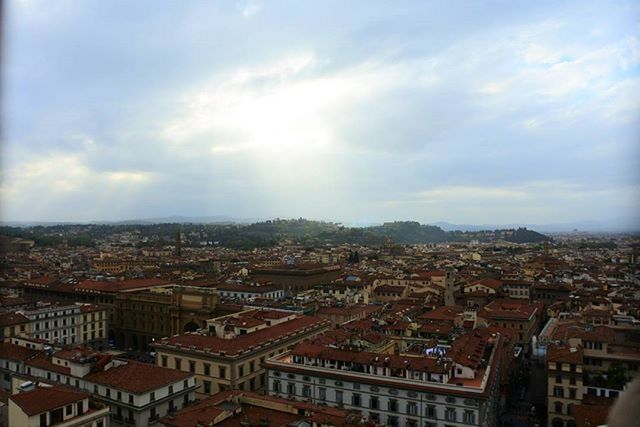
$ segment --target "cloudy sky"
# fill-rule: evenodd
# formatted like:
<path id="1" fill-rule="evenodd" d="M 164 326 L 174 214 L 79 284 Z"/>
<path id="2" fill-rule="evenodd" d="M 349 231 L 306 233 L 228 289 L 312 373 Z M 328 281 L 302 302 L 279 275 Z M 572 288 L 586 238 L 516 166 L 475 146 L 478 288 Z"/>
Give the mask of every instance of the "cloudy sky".
<path id="1" fill-rule="evenodd" d="M 640 213 L 640 3 L 636 1 L 525 1 L 465 2 L 281 1 L 15 1 L 6 2 L 4 33 L 1 215 L 3 220 L 111 220 L 179 215 L 228 215 L 240 218 L 301 217 L 357 223 L 402 219 L 467 223 L 554 223 L 585 220 L 628 221 Z"/>

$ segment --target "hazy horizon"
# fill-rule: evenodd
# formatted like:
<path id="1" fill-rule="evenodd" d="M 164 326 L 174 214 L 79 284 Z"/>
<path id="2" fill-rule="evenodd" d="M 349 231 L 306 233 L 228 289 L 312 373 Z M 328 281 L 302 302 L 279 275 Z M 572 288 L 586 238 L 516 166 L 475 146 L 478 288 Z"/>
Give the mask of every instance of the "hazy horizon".
<path id="1" fill-rule="evenodd" d="M 0 183 L 1 221 L 60 222 L 114 221 L 175 216 L 227 216 L 239 218 L 320 218 L 350 224 L 380 223 L 411 218 L 422 223 L 485 224 L 557 224 L 597 221 L 623 227 L 640 222 L 640 22 L 640 3 L 630 1 L 513 2 L 498 4 L 402 2 L 237 2 L 100 2 L 15 0 L 4 2 L 2 177 Z"/>

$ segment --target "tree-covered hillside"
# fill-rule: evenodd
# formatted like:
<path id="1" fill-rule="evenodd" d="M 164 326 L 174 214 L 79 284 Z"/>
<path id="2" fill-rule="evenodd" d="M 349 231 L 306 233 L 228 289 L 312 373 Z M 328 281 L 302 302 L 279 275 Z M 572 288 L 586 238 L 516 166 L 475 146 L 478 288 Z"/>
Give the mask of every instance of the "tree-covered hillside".
<path id="1" fill-rule="evenodd" d="M 524 229 L 469 232 L 453 231 L 447 232 L 436 226 L 426 225 L 411 221 L 388 222 L 382 225 L 360 228 L 343 226 L 336 223 L 301 219 L 275 219 L 247 225 L 231 224 L 134 224 L 106 225 L 84 224 L 26 227 L 0 227 L 0 235 L 33 239 L 38 246 L 58 246 L 65 239 L 69 246 L 94 246 L 98 241 L 109 240 L 129 245 L 144 246 L 154 245 L 158 242 L 170 244 L 175 241 L 176 233 L 180 231 L 183 246 L 217 245 L 236 248 L 268 247 L 276 245 L 284 240 L 290 240 L 309 247 L 327 244 L 354 244 L 376 246 L 391 241 L 397 244 L 417 244 L 479 240 L 483 242 L 502 240 L 518 243 L 538 242 L 548 240 L 546 236 L 531 230 Z"/>

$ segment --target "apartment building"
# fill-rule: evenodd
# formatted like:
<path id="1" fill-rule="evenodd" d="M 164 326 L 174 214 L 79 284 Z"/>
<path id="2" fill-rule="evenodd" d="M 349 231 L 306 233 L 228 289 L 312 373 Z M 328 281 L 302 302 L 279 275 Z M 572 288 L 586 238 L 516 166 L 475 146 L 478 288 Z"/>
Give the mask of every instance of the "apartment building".
<path id="1" fill-rule="evenodd" d="M 257 310 L 251 309 L 213 319 L 207 321 L 207 330 L 196 333 L 180 335 L 155 342 L 157 365 L 192 373 L 196 376 L 199 386 L 198 391 L 199 395 L 209 395 L 232 389 L 252 391 L 264 389 L 266 384 L 265 372 L 263 365 L 266 359 L 282 353 L 290 349 L 299 342 L 330 329 L 330 321 L 308 316 L 302 316 L 293 312 L 278 310 Z"/>
<path id="2" fill-rule="evenodd" d="M 192 404 L 195 399 L 196 380 L 193 374 L 142 363 L 114 358 L 112 355 L 79 348 L 70 350 L 52 351 L 49 347 L 35 348 L 27 348 L 17 344 L 21 340 L 14 338 L 12 342 L 0 344 L 0 366 L 4 365 L 3 373 L 8 373 L 10 377 L 27 378 L 51 384 L 61 385 L 89 392 L 99 401 L 110 407 L 110 425 L 145 426 L 156 423 L 159 418 Z"/>
<path id="3" fill-rule="evenodd" d="M 318 405 L 311 405 L 304 403 L 261 395 L 251 392 L 235 390 L 219 393 L 202 400 L 193 406 L 180 411 L 174 415 L 160 420 L 162 424 L 168 427 L 180 427 L 197 425 L 216 426 L 263 426 L 263 425 L 323 427 L 338 426 L 344 427 L 351 426 L 355 427 L 374 426 L 364 422 L 363 418 L 358 414 Z"/>
<path id="4" fill-rule="evenodd" d="M 93 348 L 101 350 L 107 348 L 108 328 L 107 316 L 108 317 L 107 309 L 103 306 L 92 304 L 82 304 L 80 307 L 80 315 L 78 315 L 78 333 L 80 338 L 79 342 L 87 345 Z"/>
<path id="5" fill-rule="evenodd" d="M 441 349 L 420 355 L 397 355 L 364 351 L 358 352 L 307 342 L 299 344 L 290 351 L 267 360 L 269 395 L 346 409 L 360 411 L 372 422 L 390 426 L 435 427 L 472 425 L 483 426 L 495 426 L 499 396 L 500 370 L 500 334 L 489 334 L 487 330 L 477 330 L 459 338 L 447 352 Z"/>
<path id="6" fill-rule="evenodd" d="M 533 335 L 537 333 L 542 312 L 542 304 L 525 300 L 513 299 L 498 299 L 491 302 L 477 312 L 478 324 L 485 324 L 505 328 L 509 330 L 513 339 L 514 344 L 521 346 L 528 351 Z"/>
<path id="7" fill-rule="evenodd" d="M 6 313 L 0 317 L 0 323 L 5 325 L 2 332 L 2 336 L 7 337 L 22 336 L 61 345 L 81 343 L 101 347 L 106 344 L 107 332 L 107 313 L 104 307 L 91 304 L 73 304 L 53 302 L 39 302 L 34 305 L 17 311 L 13 313 Z"/>
<path id="8" fill-rule="evenodd" d="M 27 334 L 29 333 L 29 319 L 19 313 L 11 312 L 0 314 L 0 340 L 10 337 Z"/>
<path id="9" fill-rule="evenodd" d="M 74 304 L 65 304 L 42 302 L 38 302 L 35 307 L 19 311 L 18 313 L 29 319 L 30 326 L 28 334 L 31 338 L 42 339 L 52 343 L 69 344 L 79 343 L 81 339 L 78 332 L 78 321 L 81 315 L 81 306 Z"/>
<path id="10" fill-rule="evenodd" d="M 32 427 L 37 427 L 53 425 L 58 425 L 66 427 L 105 427 L 109 425 L 109 408 L 93 399 L 89 393 L 59 386 L 35 387 L 35 383 L 31 388 L 9 397 L 8 404 L 8 416 L 9 426 Z"/>
<path id="11" fill-rule="evenodd" d="M 581 404 L 584 392 L 583 379 L 583 347 L 572 347 L 568 345 L 550 345 L 547 351 L 547 399 L 548 421 L 549 427 L 561 427 L 575 425 L 575 406 Z"/>

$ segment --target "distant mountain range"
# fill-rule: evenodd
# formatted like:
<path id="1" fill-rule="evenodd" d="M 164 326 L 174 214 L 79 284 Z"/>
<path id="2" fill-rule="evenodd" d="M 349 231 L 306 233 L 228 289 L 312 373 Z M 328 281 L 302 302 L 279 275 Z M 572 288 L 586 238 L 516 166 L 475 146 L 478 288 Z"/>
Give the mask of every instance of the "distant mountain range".
<path id="1" fill-rule="evenodd" d="M 0 221 L 1 225 L 17 227 L 50 226 L 58 225 L 89 224 L 119 225 L 154 224 L 181 223 L 185 224 L 189 223 L 196 224 L 249 224 L 266 220 L 263 218 L 237 218 L 229 216 L 200 216 L 196 217 L 182 216 L 169 216 L 167 217 L 148 218 L 112 221 L 99 220 L 85 221 Z"/>
<path id="2" fill-rule="evenodd" d="M 543 233 L 557 233 L 578 231 L 583 232 L 636 232 L 640 231 L 640 219 L 628 218 L 619 218 L 609 221 L 580 221 L 563 223 L 547 224 L 514 223 L 512 224 L 482 224 L 478 225 L 462 224 L 454 224 L 446 222 L 436 222 L 431 224 L 438 226 L 446 231 L 477 231 L 503 229 L 525 228 Z"/>
<path id="3" fill-rule="evenodd" d="M 514 223 L 508 224 L 458 224 L 441 221 L 427 224 L 439 227 L 445 231 L 460 231 L 475 232 L 480 231 L 525 228 L 542 233 L 557 233 L 578 231 L 583 232 L 640 232 L 640 218 L 626 217 L 624 218 L 617 218 L 607 221 L 583 221 L 549 224 Z M 19 227 L 48 226 L 58 225 L 87 224 L 121 225 L 178 223 L 189 224 L 251 224 L 268 220 L 273 218 L 241 218 L 219 215 L 217 216 L 173 216 L 115 221 L 79 221 L 75 222 L 65 221 L 0 221 L 0 225 Z M 345 226 L 359 228 L 374 227 L 382 225 L 382 223 L 368 222 L 356 222 L 344 223 Z"/>

